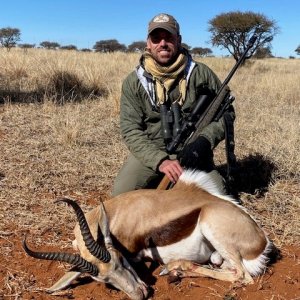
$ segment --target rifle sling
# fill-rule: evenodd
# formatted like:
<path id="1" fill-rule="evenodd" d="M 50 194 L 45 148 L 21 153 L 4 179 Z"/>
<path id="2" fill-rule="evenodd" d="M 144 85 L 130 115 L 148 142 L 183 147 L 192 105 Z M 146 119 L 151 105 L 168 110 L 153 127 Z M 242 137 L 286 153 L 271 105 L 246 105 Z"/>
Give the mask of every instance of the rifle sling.
<path id="1" fill-rule="evenodd" d="M 230 113 L 226 112 L 223 115 L 224 122 L 225 126 L 225 149 L 227 161 L 227 180 L 226 180 L 229 185 L 231 185 L 233 181 L 232 172 L 235 169 L 236 165 L 236 157 L 234 153 L 235 148 L 234 133 L 234 121 L 231 116 Z"/>

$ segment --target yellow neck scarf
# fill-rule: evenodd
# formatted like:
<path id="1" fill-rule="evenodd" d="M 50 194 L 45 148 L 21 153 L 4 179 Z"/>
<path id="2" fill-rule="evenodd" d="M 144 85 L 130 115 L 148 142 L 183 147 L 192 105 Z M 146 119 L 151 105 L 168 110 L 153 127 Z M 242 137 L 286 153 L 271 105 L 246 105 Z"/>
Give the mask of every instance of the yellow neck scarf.
<path id="1" fill-rule="evenodd" d="M 144 61 L 144 66 L 146 71 L 152 75 L 155 83 L 157 97 L 158 99 L 158 104 L 160 105 L 166 102 L 167 100 L 168 93 L 174 83 L 178 77 L 178 75 L 182 75 L 179 82 L 179 86 L 180 96 L 176 101 L 181 105 L 182 105 L 185 99 L 186 93 L 186 79 L 183 73 L 185 69 L 188 62 L 188 56 L 184 53 L 180 53 L 177 59 L 172 65 L 168 66 L 162 66 L 157 63 L 149 51 L 145 51 L 143 55 Z"/>

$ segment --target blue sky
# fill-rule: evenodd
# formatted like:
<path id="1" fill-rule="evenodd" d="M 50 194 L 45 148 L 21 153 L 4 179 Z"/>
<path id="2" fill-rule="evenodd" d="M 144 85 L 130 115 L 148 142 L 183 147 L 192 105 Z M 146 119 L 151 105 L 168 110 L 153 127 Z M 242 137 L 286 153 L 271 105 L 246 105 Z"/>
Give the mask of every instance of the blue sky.
<path id="1" fill-rule="evenodd" d="M 272 53 L 277 56 L 287 57 L 291 55 L 296 56 L 295 50 L 300 43 L 300 0 L 248 0 L 212 0 L 208 1 L 194 0 L 110 0 L 103 1 L 89 0 L 82 1 L 76 0 L 53 0 L 49 1 L 37 0 L 12 0 L 8 1 L 2 1 L 1 6 L 0 28 L 7 27 L 19 28 L 21 32 L 21 43 L 29 43 L 38 45 L 43 41 L 58 42 L 61 46 L 72 44 L 80 48 L 92 48 L 96 41 L 107 39 L 116 39 L 121 43 L 128 45 L 135 41 L 146 39 L 147 25 L 150 19 L 155 15 L 162 12 L 172 14 L 180 24 L 183 41 L 192 47 L 210 47 L 215 55 L 228 54 L 226 51 L 222 51 L 218 48 L 214 48 L 208 43 L 210 35 L 207 29 L 209 20 L 221 13 L 233 11 L 250 11 L 264 14 L 269 18 L 275 20 L 280 28 L 280 32 L 274 39 L 272 43 Z"/>

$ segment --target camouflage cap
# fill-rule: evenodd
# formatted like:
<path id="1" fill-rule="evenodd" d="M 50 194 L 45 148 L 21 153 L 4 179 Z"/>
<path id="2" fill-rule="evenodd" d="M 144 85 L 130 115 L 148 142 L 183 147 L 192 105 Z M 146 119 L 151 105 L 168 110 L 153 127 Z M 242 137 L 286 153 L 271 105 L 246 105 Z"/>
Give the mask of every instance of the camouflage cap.
<path id="1" fill-rule="evenodd" d="M 174 17 L 170 15 L 163 13 L 161 13 L 153 18 L 149 23 L 148 28 L 148 35 L 151 34 L 152 31 L 159 28 L 164 29 L 170 32 L 171 34 L 178 35 L 180 34 L 180 28 L 178 23 Z"/>

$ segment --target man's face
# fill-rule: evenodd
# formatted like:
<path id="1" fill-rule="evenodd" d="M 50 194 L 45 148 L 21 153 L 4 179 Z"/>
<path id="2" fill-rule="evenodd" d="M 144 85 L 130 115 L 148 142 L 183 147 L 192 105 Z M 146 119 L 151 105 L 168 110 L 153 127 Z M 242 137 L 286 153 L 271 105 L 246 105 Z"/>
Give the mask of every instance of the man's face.
<path id="1" fill-rule="evenodd" d="M 172 34 L 166 30 L 162 29 L 155 29 L 149 36 L 147 40 L 147 47 L 153 56 L 156 61 L 161 65 L 165 66 L 169 65 L 173 63 L 177 57 L 179 50 L 181 46 L 181 36 Z"/>

